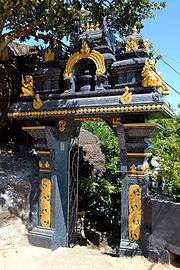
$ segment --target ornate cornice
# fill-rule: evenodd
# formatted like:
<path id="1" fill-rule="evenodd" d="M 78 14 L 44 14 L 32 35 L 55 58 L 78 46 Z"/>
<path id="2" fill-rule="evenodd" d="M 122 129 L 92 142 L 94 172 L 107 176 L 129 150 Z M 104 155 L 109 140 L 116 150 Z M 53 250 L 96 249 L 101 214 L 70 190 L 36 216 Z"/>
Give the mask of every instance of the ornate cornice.
<path id="1" fill-rule="evenodd" d="M 148 111 L 158 111 L 167 107 L 162 104 L 157 104 L 159 105 L 142 105 L 124 106 L 104 107 L 89 108 L 91 107 L 80 108 L 76 109 L 77 108 L 58 110 L 38 111 L 28 111 L 20 112 L 22 111 L 13 112 L 9 112 L 8 115 L 9 118 L 36 117 L 36 116 L 40 117 L 41 116 L 46 117 L 44 116 L 72 115 L 77 115 L 92 114 L 111 113 L 130 112 L 134 112 L 141 111 L 139 112 Z"/>

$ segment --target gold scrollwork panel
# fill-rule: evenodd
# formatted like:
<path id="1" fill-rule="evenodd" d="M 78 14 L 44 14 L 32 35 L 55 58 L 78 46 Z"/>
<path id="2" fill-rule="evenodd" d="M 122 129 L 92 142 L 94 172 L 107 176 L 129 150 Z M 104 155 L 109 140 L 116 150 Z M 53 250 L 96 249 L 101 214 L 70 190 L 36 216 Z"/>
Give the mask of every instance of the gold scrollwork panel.
<path id="1" fill-rule="evenodd" d="M 43 178 L 41 181 L 41 187 L 40 204 L 40 225 L 45 228 L 50 228 L 51 224 L 51 180 L 47 178 Z"/>
<path id="2" fill-rule="evenodd" d="M 128 192 L 128 208 L 129 212 L 128 219 L 128 225 L 129 239 L 133 241 L 136 241 L 140 239 L 140 234 L 142 215 L 142 200 L 141 202 L 142 196 L 142 189 L 139 185 L 135 184 L 134 184 L 130 186 Z"/>

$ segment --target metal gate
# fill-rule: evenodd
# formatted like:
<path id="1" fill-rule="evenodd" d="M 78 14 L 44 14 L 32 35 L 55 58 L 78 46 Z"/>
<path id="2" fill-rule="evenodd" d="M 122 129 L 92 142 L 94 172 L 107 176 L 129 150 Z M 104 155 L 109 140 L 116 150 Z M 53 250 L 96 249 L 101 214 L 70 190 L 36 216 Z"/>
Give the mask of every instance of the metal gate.
<path id="1" fill-rule="evenodd" d="M 77 233 L 77 228 L 78 208 L 78 190 L 79 170 L 79 138 L 74 138 L 76 139 L 72 139 L 69 152 L 69 158 L 68 179 L 68 203 L 67 216 L 68 240 L 69 246 L 75 245 Z"/>

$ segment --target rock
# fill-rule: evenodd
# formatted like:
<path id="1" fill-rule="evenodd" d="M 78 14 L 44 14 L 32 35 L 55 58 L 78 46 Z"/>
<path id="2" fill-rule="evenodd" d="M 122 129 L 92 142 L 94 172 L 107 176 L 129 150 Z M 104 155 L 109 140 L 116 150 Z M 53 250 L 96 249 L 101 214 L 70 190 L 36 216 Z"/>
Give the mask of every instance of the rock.
<path id="1" fill-rule="evenodd" d="M 8 144 L 0 145 L 0 211 L 4 211 L 13 215 L 19 216 L 23 219 L 28 219 L 29 207 L 29 197 L 31 189 L 31 182 L 33 186 L 38 185 L 38 158 L 28 147 L 12 144 Z M 80 169 L 82 174 L 86 176 L 92 175 L 101 174 L 105 171 L 105 158 L 101 150 L 101 144 L 99 140 L 96 136 L 91 133 L 87 131 L 82 129 L 80 133 L 80 140 L 81 156 L 82 162 L 80 162 Z"/>
<path id="2" fill-rule="evenodd" d="M 87 162 L 88 163 L 90 168 L 91 168 L 91 172 L 92 176 L 94 176 L 98 174 L 102 175 L 105 171 L 105 157 L 101 150 L 101 143 L 98 137 L 93 134 L 87 130 L 81 129 L 79 139 L 79 145 L 82 151 L 81 152 L 83 156 L 84 166 Z"/>
<path id="3" fill-rule="evenodd" d="M 12 215 L 16 215 L 24 219 L 28 218 L 29 200 L 28 200 L 31 188 L 30 183 L 37 182 L 38 169 L 37 164 L 37 157 L 33 156 L 29 151 L 27 147 L 21 146 L 13 146 L 15 145 L 3 146 L 1 144 L 0 151 L 1 155 L 0 156 L 0 211 L 9 211 Z"/>

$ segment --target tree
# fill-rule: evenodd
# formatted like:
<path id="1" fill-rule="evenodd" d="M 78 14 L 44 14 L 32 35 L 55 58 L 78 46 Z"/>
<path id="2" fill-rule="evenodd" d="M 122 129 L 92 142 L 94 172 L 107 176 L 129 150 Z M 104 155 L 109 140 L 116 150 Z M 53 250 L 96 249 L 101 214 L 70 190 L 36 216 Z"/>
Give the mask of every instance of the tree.
<path id="1" fill-rule="evenodd" d="M 151 150 L 152 154 L 160 158 L 161 170 L 166 182 L 165 189 L 166 192 L 172 195 L 179 196 L 180 196 L 180 145 L 179 141 L 180 131 L 180 116 L 177 116 L 174 120 L 170 119 L 165 119 L 156 121 L 161 124 L 163 127 L 162 131 L 160 131 L 157 135 L 157 136 L 152 139 L 152 143 L 154 144 Z"/>
<path id="2" fill-rule="evenodd" d="M 138 25 L 139 29 L 143 26 L 142 22 L 143 20 L 154 16 L 153 11 L 165 7 L 165 2 L 160 2 L 149 0 L 109 0 L 105 1 L 99 0 L 85 0 L 81 3 L 77 0 L 68 1 L 52 0 L 0 0 L 0 48 L 1 50 L 10 42 L 18 38 L 24 39 L 33 36 L 37 39 L 42 39 L 46 42 L 52 39 L 56 39 L 60 40 L 71 32 L 75 21 L 82 19 L 84 8 L 91 12 L 91 20 L 102 23 L 103 17 L 110 14 L 116 17 L 115 29 L 121 33 L 127 33 L 129 29 L 136 24 Z"/>

